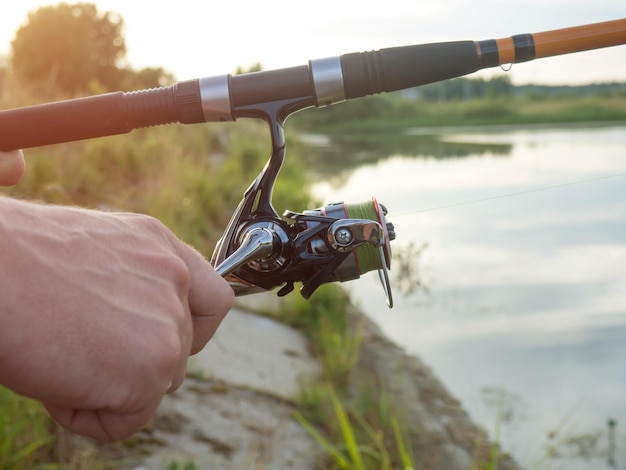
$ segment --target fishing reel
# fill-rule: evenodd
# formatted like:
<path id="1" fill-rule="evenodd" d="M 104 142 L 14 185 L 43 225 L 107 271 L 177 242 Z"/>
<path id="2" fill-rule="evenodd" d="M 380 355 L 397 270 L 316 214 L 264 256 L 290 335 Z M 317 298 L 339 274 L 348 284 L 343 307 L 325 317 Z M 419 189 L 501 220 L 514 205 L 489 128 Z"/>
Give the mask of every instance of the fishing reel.
<path id="1" fill-rule="evenodd" d="M 362 274 L 374 270 L 378 270 L 388 305 L 392 307 L 392 295 L 387 271 L 390 267 L 391 255 L 389 242 L 395 238 L 392 224 L 385 220 L 386 209 L 374 199 L 361 204 L 336 203 L 300 213 L 286 211 L 280 219 L 257 214 L 242 219 L 219 242 L 212 261 L 216 265 L 216 271 L 227 279 L 237 295 L 244 295 L 273 289 L 280 286 L 277 295 L 283 296 L 294 290 L 294 283 L 302 282 L 300 292 L 307 300 L 321 284 L 338 281 L 342 282 L 359 278 Z"/>
<path id="2" fill-rule="evenodd" d="M 269 122 L 272 138 L 272 151 L 269 161 L 245 192 L 226 229 L 216 246 L 211 261 L 217 272 L 227 280 L 237 296 L 278 289 L 277 296 L 283 296 L 294 290 L 296 282 L 302 284 L 300 292 L 307 300 L 321 284 L 332 282 L 353 280 L 370 271 L 378 270 L 387 304 L 391 308 L 393 303 L 388 271 L 391 265 L 390 241 L 395 238 L 394 226 L 386 220 L 387 210 L 374 199 L 359 204 L 333 203 L 322 207 L 301 212 L 286 211 L 282 216 L 278 215 L 271 203 L 272 191 L 285 154 L 285 141 L 282 121 L 272 112 L 260 114 Z"/>

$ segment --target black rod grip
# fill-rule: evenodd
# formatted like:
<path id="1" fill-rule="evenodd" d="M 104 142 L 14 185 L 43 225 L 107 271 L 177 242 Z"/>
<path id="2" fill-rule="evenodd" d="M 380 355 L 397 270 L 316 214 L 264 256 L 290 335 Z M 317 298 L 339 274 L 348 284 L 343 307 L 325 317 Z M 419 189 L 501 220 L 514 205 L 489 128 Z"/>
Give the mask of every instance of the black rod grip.
<path id="1" fill-rule="evenodd" d="M 310 96 L 315 93 L 308 66 L 304 65 L 280 69 L 231 76 L 231 83 L 232 103 L 233 107 L 248 106 L 266 102 L 284 100 L 293 98 Z"/>
<path id="2" fill-rule="evenodd" d="M 345 91 L 347 99 L 356 98 L 377 93 L 394 91 L 461 76 L 474 72 L 481 68 L 475 42 L 471 41 L 448 42 L 417 45 L 389 48 L 376 51 L 346 54 L 341 57 Z"/>
<path id="3" fill-rule="evenodd" d="M 0 150 L 11 150 L 127 133 L 134 129 L 176 122 L 190 123 L 203 122 L 204 119 L 197 80 L 181 82 L 171 86 L 126 93 L 116 92 L 14 109 L 0 112 Z"/>

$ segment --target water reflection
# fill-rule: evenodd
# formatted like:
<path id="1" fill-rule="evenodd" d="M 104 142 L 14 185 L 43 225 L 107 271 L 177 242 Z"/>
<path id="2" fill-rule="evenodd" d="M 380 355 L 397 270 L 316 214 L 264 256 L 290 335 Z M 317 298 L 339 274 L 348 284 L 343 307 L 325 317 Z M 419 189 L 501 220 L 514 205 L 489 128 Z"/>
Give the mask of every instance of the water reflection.
<path id="1" fill-rule="evenodd" d="M 442 134 L 441 129 L 423 129 L 418 130 L 397 130 L 358 132 L 345 132 L 321 136 L 313 134 L 303 136 L 311 145 L 310 162 L 314 171 L 323 178 L 331 176 L 335 178 L 341 175 L 345 176 L 358 167 L 369 164 L 375 164 L 394 155 L 404 155 L 417 158 L 449 159 L 483 155 L 498 156 L 506 156 L 510 154 L 512 146 L 509 142 L 479 142 L 446 140 L 447 134 Z"/>
<path id="2" fill-rule="evenodd" d="M 369 160 L 347 161 L 336 157 L 332 164 L 346 163 L 340 185 L 330 178 L 315 187 L 320 199 L 355 202 L 375 196 L 388 207 L 398 235 L 395 246 L 429 244 L 420 257 L 419 274 L 428 289 L 405 297 L 396 294 L 396 309 L 387 312 L 374 275 L 346 285 L 366 310 L 394 340 L 425 359 L 481 425 L 493 430 L 497 412 L 485 401 L 484 388 L 505 390 L 509 396 L 521 397 L 521 418 L 500 433 L 506 449 L 528 466 L 537 461 L 549 446 L 559 441 L 559 458 L 548 459 L 545 468 L 607 468 L 611 436 L 607 421 L 616 419 L 614 457 L 618 469 L 626 465 L 626 234 L 626 126 L 583 129 L 512 129 L 493 131 L 442 132 L 426 136 L 432 147 L 425 151 L 423 136 L 405 141 L 396 134 L 377 145 Z M 349 155 L 353 148 L 340 146 L 334 141 L 334 155 Z M 435 149 L 449 152 L 458 158 L 435 158 Z"/>

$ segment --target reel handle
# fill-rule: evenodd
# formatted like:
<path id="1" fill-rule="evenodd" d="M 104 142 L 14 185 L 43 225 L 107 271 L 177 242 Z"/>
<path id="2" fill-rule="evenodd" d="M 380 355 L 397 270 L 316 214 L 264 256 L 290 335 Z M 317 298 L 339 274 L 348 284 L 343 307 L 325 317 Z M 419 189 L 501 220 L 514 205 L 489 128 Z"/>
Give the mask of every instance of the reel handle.
<path id="1" fill-rule="evenodd" d="M 231 255 L 215 268 L 216 272 L 224 278 L 243 266 L 255 260 L 265 258 L 272 253 L 274 244 L 274 237 L 273 232 L 266 228 L 258 227 L 246 232 L 240 247 Z"/>

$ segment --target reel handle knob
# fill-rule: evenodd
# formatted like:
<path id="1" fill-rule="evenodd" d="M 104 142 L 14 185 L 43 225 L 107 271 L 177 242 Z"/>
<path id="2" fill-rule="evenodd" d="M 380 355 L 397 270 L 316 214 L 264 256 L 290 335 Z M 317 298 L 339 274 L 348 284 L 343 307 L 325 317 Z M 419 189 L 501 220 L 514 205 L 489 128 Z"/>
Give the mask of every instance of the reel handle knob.
<path id="1" fill-rule="evenodd" d="M 272 231 L 263 227 L 256 227 L 246 232 L 239 247 L 215 269 L 217 273 L 223 277 L 228 276 L 241 267 L 255 260 L 264 258 L 272 254 L 274 243 L 274 237 Z"/>

